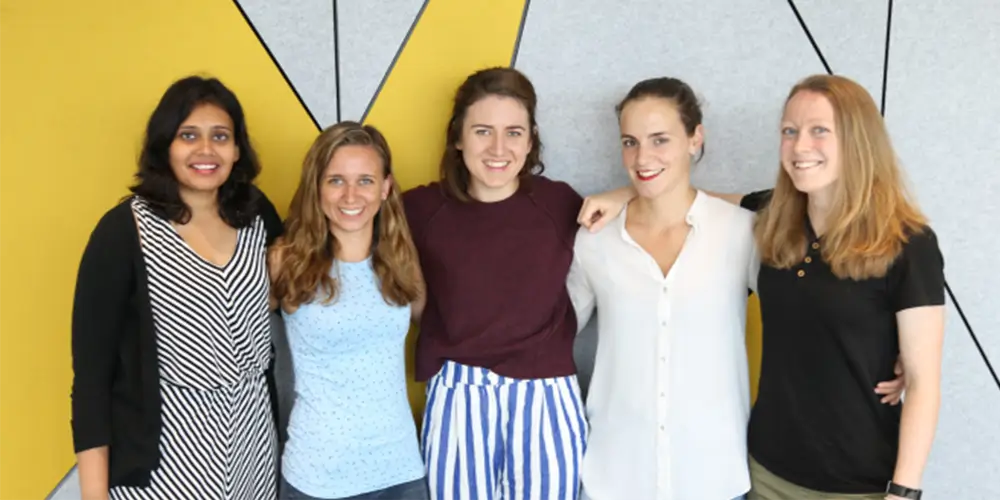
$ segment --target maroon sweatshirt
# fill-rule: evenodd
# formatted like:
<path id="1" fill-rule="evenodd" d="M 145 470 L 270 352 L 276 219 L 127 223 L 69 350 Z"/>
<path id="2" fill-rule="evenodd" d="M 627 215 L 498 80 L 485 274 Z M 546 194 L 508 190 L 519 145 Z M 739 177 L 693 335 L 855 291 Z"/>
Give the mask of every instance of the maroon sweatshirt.
<path id="1" fill-rule="evenodd" d="M 402 196 L 428 290 L 428 301 L 422 317 L 416 355 L 416 378 L 423 381 L 437 373 L 446 360 L 489 369 L 501 375 L 518 378 L 544 378 L 576 374 L 572 348 L 576 332 L 576 320 L 566 286 L 577 227 L 576 218 L 583 199 L 567 184 L 536 175 L 522 182 L 518 191 L 508 199 L 492 203 L 458 201 L 446 195 L 438 182 L 412 189 Z"/>

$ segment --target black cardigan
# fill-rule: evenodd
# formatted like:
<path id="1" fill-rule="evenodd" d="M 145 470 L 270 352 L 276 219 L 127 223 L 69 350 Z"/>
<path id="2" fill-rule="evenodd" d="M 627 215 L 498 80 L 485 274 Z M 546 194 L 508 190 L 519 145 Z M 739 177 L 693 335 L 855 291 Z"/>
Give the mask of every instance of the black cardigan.
<path id="1" fill-rule="evenodd" d="M 76 285 L 72 317 L 72 365 L 74 373 L 72 392 L 72 427 L 75 452 L 97 447 L 109 446 L 109 485 L 144 486 L 149 484 L 151 473 L 159 464 L 159 442 L 161 427 L 161 406 L 156 337 L 147 283 L 147 276 L 135 221 L 128 198 L 107 212 L 101 219 L 92 233 L 81 260 Z M 282 233 L 282 222 L 273 205 L 259 192 L 258 213 L 266 226 L 268 246 Z M 272 409 L 277 416 L 277 400 L 272 357 L 266 376 L 271 396 Z"/>

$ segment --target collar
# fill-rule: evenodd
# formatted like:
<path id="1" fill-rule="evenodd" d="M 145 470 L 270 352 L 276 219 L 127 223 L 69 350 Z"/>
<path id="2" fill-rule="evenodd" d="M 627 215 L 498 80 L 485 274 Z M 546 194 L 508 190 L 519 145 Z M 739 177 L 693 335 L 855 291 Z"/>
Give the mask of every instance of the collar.
<path id="1" fill-rule="evenodd" d="M 692 232 L 698 232 L 701 222 L 708 218 L 706 213 L 708 209 L 707 204 L 707 199 L 708 195 L 700 189 L 696 191 L 696 196 L 685 217 L 685 221 L 691 228 Z M 626 230 L 626 226 L 628 210 L 628 204 L 626 204 L 616 222 L 618 231 L 624 241 L 634 242 Z"/>

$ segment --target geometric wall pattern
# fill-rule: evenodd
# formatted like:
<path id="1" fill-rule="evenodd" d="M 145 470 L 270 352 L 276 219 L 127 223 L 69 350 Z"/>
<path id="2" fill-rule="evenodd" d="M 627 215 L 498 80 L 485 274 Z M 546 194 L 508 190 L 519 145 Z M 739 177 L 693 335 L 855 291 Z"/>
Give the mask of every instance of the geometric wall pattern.
<path id="1" fill-rule="evenodd" d="M 1000 15 L 1000 4 L 989 0 L 925 0 L 914 2 L 878 0 L 800 1 L 700 0 L 543 0 L 529 1 L 371 0 L 364 2 L 317 0 L 241 0 L 234 2 L 314 127 L 325 127 L 340 119 L 367 120 L 388 131 L 404 189 L 434 177 L 448 100 L 463 75 L 486 64 L 513 64 L 531 78 L 539 94 L 539 119 L 547 173 L 588 194 L 623 184 L 613 106 L 634 81 L 656 75 L 678 76 L 692 85 L 705 103 L 706 155 L 694 172 L 697 185 L 711 190 L 736 192 L 769 187 L 777 169 L 777 121 L 787 89 L 804 75 L 829 71 L 856 79 L 885 107 L 885 115 L 896 148 L 918 200 L 939 235 L 949 284 L 988 359 L 1000 362 L 1000 314 L 991 288 L 1000 276 L 992 262 L 1000 246 L 995 224 L 1000 220 L 1000 177 L 994 173 L 1000 159 L 996 116 L 1000 116 L 1000 43 L 995 32 Z M 949 300 L 944 357 L 943 398 L 935 446 L 924 477 L 925 498 L 1000 499 L 1000 425 L 1000 391 L 953 301 Z M 578 340 L 577 352 L 582 378 L 589 373 L 595 338 L 590 328 Z M 295 172 L 302 151 L 283 156 L 286 172 Z M 291 193 L 267 191 L 283 210 Z M 251 131 L 268 116 L 251 116 Z"/>

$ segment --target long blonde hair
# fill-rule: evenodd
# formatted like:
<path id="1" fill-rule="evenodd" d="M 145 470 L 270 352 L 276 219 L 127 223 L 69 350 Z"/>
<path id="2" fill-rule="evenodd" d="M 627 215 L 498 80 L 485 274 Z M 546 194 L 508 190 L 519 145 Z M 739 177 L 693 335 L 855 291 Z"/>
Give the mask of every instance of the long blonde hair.
<path id="1" fill-rule="evenodd" d="M 847 78 L 828 75 L 815 75 L 804 79 L 792 88 L 786 100 L 785 105 L 799 92 L 808 91 L 823 95 L 834 109 L 835 125 L 839 146 L 840 169 L 821 249 L 822 256 L 837 277 L 858 280 L 884 276 L 910 236 L 922 232 L 926 224 L 926 219 L 908 193 L 883 120 L 873 100 L 864 88 Z M 770 201 L 756 222 L 755 234 L 762 262 L 777 268 L 786 269 L 802 261 L 806 252 L 807 195 L 797 190 L 787 172 L 779 167 L 778 178 Z"/>
<path id="2" fill-rule="evenodd" d="M 343 146 L 360 145 L 372 148 L 382 159 L 384 177 L 388 177 L 392 171 L 390 150 L 384 136 L 374 127 L 353 122 L 341 122 L 324 130 L 310 148 L 303 163 L 300 182 L 291 203 L 286 223 L 286 233 L 272 246 L 271 257 L 279 259 L 276 272 L 272 273 L 272 294 L 281 306 L 287 309 L 293 309 L 316 298 L 316 294 L 322 291 L 322 303 L 331 303 L 337 295 L 337 282 L 329 273 L 339 244 L 330 231 L 328 220 L 321 207 L 319 186 L 323 174 L 337 150 Z M 375 218 L 372 245 L 372 266 L 379 280 L 382 295 L 387 302 L 399 305 L 409 304 L 418 298 L 420 292 L 417 254 L 406 219 L 397 185 L 393 181 L 388 195 Z"/>

